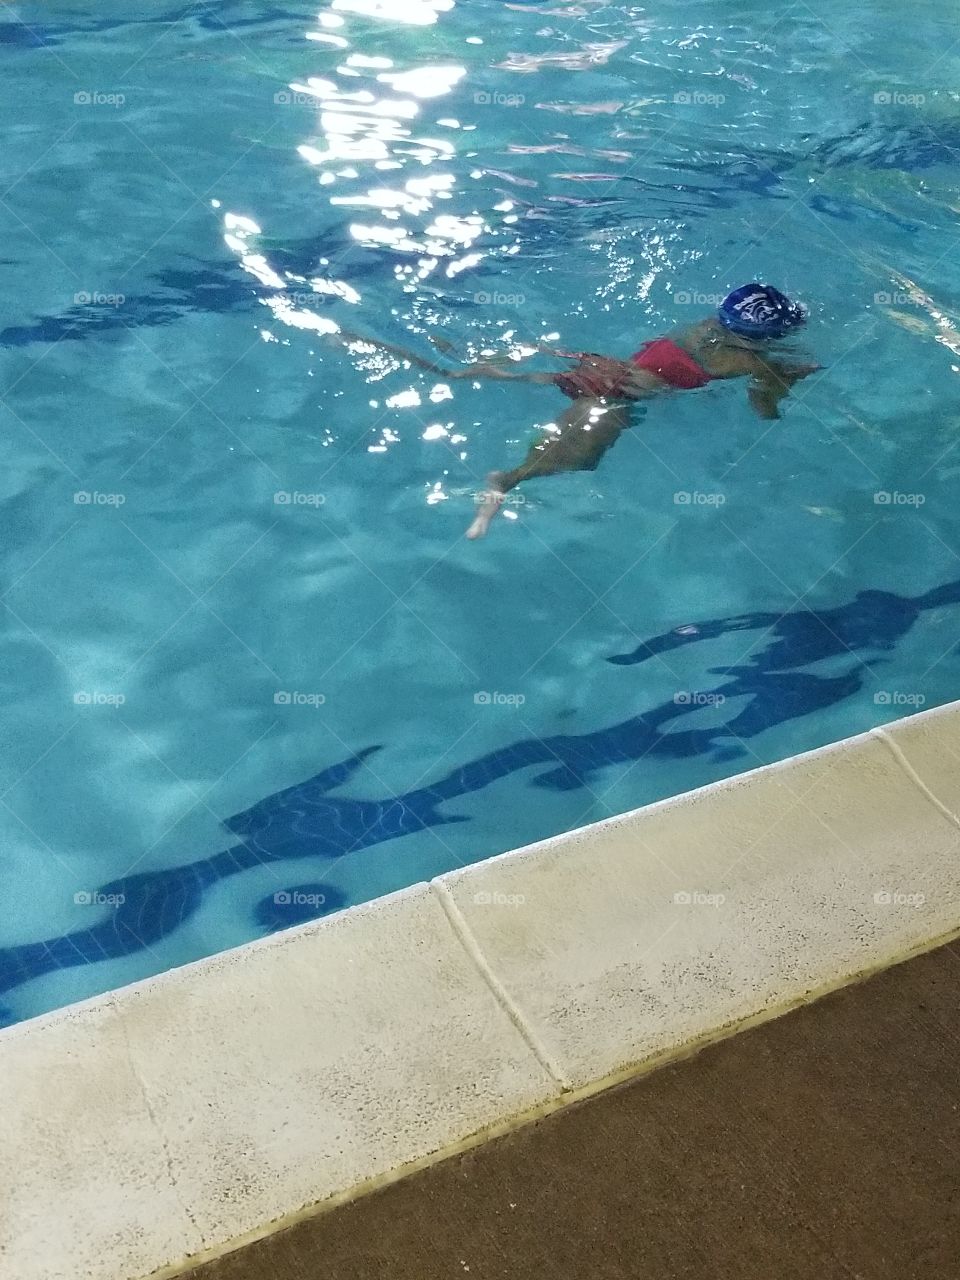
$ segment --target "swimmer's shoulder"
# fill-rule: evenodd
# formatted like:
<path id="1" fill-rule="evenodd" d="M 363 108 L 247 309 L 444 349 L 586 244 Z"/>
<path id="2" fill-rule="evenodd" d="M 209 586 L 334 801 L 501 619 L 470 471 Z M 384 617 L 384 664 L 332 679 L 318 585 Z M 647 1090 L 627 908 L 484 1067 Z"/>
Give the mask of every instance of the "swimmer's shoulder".
<path id="1" fill-rule="evenodd" d="M 710 367 L 711 361 L 719 357 L 721 361 L 731 352 L 741 353 L 745 352 L 758 353 L 765 349 L 763 343 L 736 335 L 722 325 L 716 317 L 710 316 L 692 324 L 678 327 L 662 336 L 675 344 L 706 368 Z"/>
<path id="2" fill-rule="evenodd" d="M 701 350 L 708 349 L 721 343 L 726 332 L 712 316 L 705 319 L 692 324 L 676 328 L 663 336 L 695 358 Z"/>
<path id="3" fill-rule="evenodd" d="M 737 335 L 721 324 L 717 318 L 711 316 L 681 331 L 685 336 L 683 341 L 672 335 L 674 341 L 695 358 L 701 355 L 708 356 L 711 352 L 731 351 L 759 353 L 765 349 L 763 342 Z"/>

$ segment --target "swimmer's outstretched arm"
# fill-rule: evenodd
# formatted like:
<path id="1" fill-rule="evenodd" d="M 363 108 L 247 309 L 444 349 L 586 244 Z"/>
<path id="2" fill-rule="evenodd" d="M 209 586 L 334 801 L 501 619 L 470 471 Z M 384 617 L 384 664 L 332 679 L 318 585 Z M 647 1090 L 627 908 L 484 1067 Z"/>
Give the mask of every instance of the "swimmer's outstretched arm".
<path id="1" fill-rule="evenodd" d="M 470 540 L 483 537 L 504 501 L 505 495 L 523 481 L 567 471 L 594 470 L 603 455 L 629 424 L 629 406 L 621 402 L 609 402 L 583 397 L 578 399 L 558 418 L 555 430 L 545 432 L 531 448 L 523 462 L 513 470 L 491 472 L 487 479 L 487 490 L 482 494 L 479 512 L 465 533 Z"/>
<path id="2" fill-rule="evenodd" d="M 759 417 L 767 421 L 780 418 L 779 405 L 794 384 L 822 367 L 815 364 L 798 364 L 765 356 L 753 351 L 730 346 L 709 350 L 707 368 L 714 377 L 727 378 L 746 376 L 752 378 L 747 392 L 750 403 Z"/>
<path id="3" fill-rule="evenodd" d="M 753 409 L 762 420 L 774 420 L 780 418 L 779 404 L 788 394 L 792 385 L 816 371 L 822 366 L 815 364 L 790 364 L 780 361 L 759 360 L 761 368 L 754 372 L 748 391 L 748 399 Z"/>

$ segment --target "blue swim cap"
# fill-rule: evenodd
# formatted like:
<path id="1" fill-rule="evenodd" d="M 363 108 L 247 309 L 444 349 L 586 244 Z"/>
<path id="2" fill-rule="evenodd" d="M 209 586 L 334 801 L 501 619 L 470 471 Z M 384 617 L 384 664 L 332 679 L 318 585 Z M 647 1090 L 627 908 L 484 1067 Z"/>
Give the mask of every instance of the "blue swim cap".
<path id="1" fill-rule="evenodd" d="M 784 336 L 788 330 L 804 323 L 807 311 L 800 305 L 793 302 L 772 286 L 756 283 L 751 283 L 738 288 L 725 297 L 718 309 L 718 320 L 733 333 L 749 338 L 772 339 Z"/>

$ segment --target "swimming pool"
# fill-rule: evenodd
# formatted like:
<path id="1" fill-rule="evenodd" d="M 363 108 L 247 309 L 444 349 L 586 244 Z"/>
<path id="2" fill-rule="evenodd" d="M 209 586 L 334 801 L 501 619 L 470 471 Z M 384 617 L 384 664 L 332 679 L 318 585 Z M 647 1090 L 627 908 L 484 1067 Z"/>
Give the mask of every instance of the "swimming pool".
<path id="1" fill-rule="evenodd" d="M 905 26 L 893 5 L 771 8 L 751 0 L 664 0 L 645 6 L 438 0 L 335 0 L 327 6 L 205 2 L 140 19 L 114 0 L 89 4 L 15 5 L 0 20 L 0 89 L 8 122 L 0 183 L 5 289 L 0 345 L 6 453 L 2 508 L 5 727 L 2 743 L 0 987 L 4 1021 L 15 1021 L 494 854 L 959 697 L 960 544 L 955 491 L 960 470 L 958 196 L 960 50 L 951 5 L 930 3 Z M 657 402 L 596 470 L 530 484 L 480 544 L 462 538 L 484 475 L 516 460 L 564 402 L 552 388 L 445 381 L 369 351 L 342 352 L 322 337 L 334 324 L 435 355 L 428 338 L 509 356 L 537 338 L 617 354 L 713 308 L 715 296 L 750 278 L 771 279 L 811 308 L 802 346 L 826 367 L 794 390 L 781 422 L 752 418 L 740 382 Z"/>

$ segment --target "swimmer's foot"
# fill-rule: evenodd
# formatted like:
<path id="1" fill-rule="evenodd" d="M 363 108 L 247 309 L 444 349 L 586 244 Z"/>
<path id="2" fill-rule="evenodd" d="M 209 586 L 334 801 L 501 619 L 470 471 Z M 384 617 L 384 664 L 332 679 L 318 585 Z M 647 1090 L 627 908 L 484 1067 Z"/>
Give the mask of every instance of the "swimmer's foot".
<path id="1" fill-rule="evenodd" d="M 505 491 L 502 486 L 505 473 L 494 471 L 487 476 L 487 489 L 480 494 L 481 501 L 480 508 L 476 517 L 466 532 L 466 537 L 472 540 L 479 539 L 485 535 L 491 522 L 499 510 L 505 498 Z"/>

